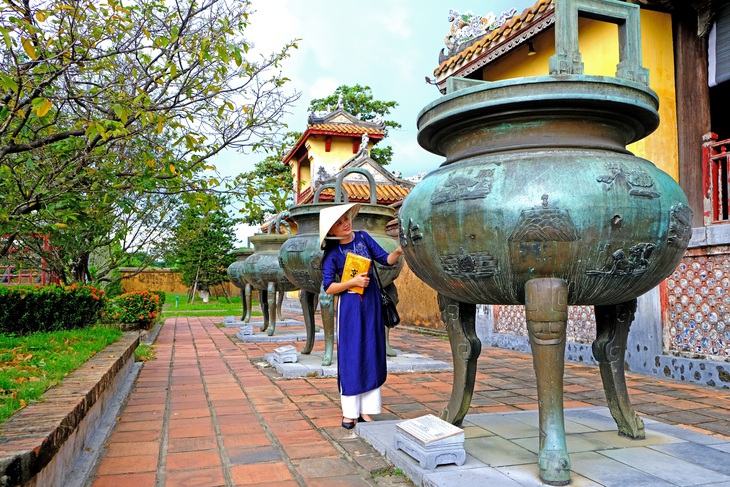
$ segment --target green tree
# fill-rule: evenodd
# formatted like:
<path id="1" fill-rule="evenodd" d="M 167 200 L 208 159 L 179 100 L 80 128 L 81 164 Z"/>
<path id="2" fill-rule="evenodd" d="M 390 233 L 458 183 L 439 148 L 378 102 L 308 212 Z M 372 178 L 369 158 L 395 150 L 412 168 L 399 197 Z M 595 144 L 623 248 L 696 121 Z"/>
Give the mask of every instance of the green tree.
<path id="1" fill-rule="evenodd" d="M 293 204 L 293 178 L 290 167 L 282 162 L 289 149 L 293 146 L 301 135 L 300 133 L 288 132 L 278 147 L 269 150 L 270 154 L 266 158 L 255 165 L 254 170 L 239 175 L 235 186 L 241 189 L 238 198 L 241 206 L 239 211 L 243 214 L 242 221 L 250 225 L 259 225 L 274 215 L 286 210 Z"/>
<path id="2" fill-rule="evenodd" d="M 374 99 L 370 87 L 357 84 L 353 86 L 341 85 L 330 95 L 324 98 L 311 100 L 308 111 L 329 111 L 336 107 L 341 95 L 344 110 L 356 115 L 360 115 L 361 120 L 370 121 L 381 115 L 385 120 L 385 134 L 383 138 L 387 137 L 389 128 L 396 129 L 403 127 L 398 123 L 385 117 L 399 104 L 395 101 L 383 101 Z M 370 157 L 383 166 L 388 165 L 392 160 L 393 152 L 390 146 L 379 147 L 375 146 L 370 153 Z"/>
<path id="3" fill-rule="evenodd" d="M 7 255 L 20 236 L 47 235 L 57 239 L 77 237 L 73 254 L 59 259 L 69 280 L 89 279 L 88 257 L 101 246 L 119 250 L 127 245 L 123 239 L 156 226 L 146 220 L 149 208 L 140 208 L 136 226 L 110 223 L 112 218 L 139 208 L 129 198 L 151 203 L 150 195 L 160 196 L 234 189 L 235 182 L 220 179 L 209 159 L 225 148 L 253 151 L 276 143 L 281 117 L 300 94 L 285 94 L 283 88 L 288 80 L 280 72 L 282 62 L 297 45 L 293 41 L 271 55 L 252 56 L 245 34 L 252 3 L 246 0 L 181 0 L 173 3 L 162 0 L 137 0 L 126 6 L 117 0 L 83 0 L 3 1 L 0 5 L 0 232 L 0 257 Z"/>
<path id="4" fill-rule="evenodd" d="M 235 246 L 235 226 L 236 222 L 224 209 L 228 202 L 224 199 L 219 199 L 219 204 L 216 208 L 205 209 L 194 203 L 186 205 L 179 209 L 177 220 L 177 226 L 173 229 L 174 243 L 170 250 L 168 261 L 174 262 L 176 268 L 180 270 L 183 282 L 192 288 L 199 290 L 206 290 L 227 280 L 227 268 L 236 259 L 230 255 Z"/>

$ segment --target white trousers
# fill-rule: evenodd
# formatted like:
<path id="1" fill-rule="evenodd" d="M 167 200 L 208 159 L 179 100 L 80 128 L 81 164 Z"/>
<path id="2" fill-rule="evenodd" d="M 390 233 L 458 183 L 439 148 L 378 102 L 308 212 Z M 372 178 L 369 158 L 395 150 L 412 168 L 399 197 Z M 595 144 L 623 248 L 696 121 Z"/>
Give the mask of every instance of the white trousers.
<path id="1" fill-rule="evenodd" d="M 356 419 L 362 414 L 370 415 L 375 414 L 380 414 L 382 406 L 381 388 L 380 387 L 361 394 L 349 396 L 341 395 L 341 404 L 344 417 L 350 419 Z"/>

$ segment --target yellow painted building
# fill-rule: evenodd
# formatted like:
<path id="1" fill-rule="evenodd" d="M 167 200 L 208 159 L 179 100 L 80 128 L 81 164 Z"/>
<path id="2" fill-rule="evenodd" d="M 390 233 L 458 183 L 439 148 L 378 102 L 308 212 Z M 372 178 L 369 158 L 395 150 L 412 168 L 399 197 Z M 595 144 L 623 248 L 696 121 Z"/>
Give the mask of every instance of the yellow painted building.
<path id="1" fill-rule="evenodd" d="M 346 111 L 339 105 L 335 111 L 321 115 L 311 113 L 306 130 L 282 161 L 291 167 L 295 188 L 295 204 L 305 201 L 311 196 L 313 187 L 319 186 L 318 182 L 327 180 L 340 171 L 345 164 L 359 153 L 368 154 L 373 145 L 382 139 L 385 133 L 385 125 L 383 121 L 363 121 Z M 367 147 L 361 147 L 364 141 Z"/>
<path id="2" fill-rule="evenodd" d="M 532 7 L 525 10 L 522 15 L 513 17 L 499 28 L 489 33 L 464 50 L 443 61 L 435 71 L 436 83 L 443 92 L 447 79 L 454 76 L 491 81 L 522 77 L 549 75 L 548 59 L 555 54 L 555 33 L 552 25 L 555 0 L 541 0 Z M 649 160 L 678 180 L 677 114 L 675 98 L 675 72 L 672 35 L 672 19 L 670 14 L 641 8 L 642 65 L 649 70 L 649 86 L 657 93 L 659 100 L 660 125 L 654 133 L 628 147 L 635 155 Z M 617 24 L 580 17 L 579 22 L 579 46 L 586 75 L 614 76 L 619 59 L 619 37 Z"/>

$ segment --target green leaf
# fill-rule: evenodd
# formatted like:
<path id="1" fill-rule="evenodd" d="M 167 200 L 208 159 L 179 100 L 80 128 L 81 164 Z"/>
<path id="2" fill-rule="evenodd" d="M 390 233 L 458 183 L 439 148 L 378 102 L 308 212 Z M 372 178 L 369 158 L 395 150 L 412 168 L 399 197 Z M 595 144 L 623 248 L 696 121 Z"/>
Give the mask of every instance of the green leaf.
<path id="1" fill-rule="evenodd" d="M 14 92 L 14 93 L 18 93 L 18 85 L 16 81 L 11 77 L 6 75 L 0 74 L 0 87 L 4 90 L 10 90 Z"/>
<path id="2" fill-rule="evenodd" d="M 126 111 L 119 103 L 113 105 L 113 109 L 117 117 L 126 125 L 128 120 L 127 112 Z"/>
<path id="3" fill-rule="evenodd" d="M 0 32 L 3 35 L 7 50 L 11 50 L 12 48 L 12 41 L 9 30 L 4 28 L 0 25 Z"/>

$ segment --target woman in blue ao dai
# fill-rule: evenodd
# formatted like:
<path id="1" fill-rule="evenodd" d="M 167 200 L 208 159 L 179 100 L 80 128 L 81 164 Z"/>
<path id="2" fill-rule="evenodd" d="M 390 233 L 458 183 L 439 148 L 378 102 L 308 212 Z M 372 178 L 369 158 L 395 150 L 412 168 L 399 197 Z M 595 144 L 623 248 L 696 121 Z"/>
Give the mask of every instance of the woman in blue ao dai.
<path id="1" fill-rule="evenodd" d="M 325 250 L 322 263 L 323 277 L 323 287 L 326 293 L 338 295 L 337 316 L 338 341 L 337 350 L 338 379 L 342 408 L 342 426 L 347 429 L 353 428 L 356 421 L 372 421 L 371 414 L 380 414 L 382 405 L 381 388 L 387 376 L 385 330 L 381 310 L 380 292 L 376 279 L 371 279 L 372 267 L 368 273 L 363 273 L 348 279 L 340 279 L 347 254 L 351 252 L 368 258 L 383 265 L 394 265 L 403 253 L 400 247 L 389 254 L 366 232 L 353 230 L 352 221 L 360 208 L 360 204 L 346 204 L 323 209 L 320 213 L 320 244 Z M 353 286 L 365 288 L 362 295 L 352 291 Z"/>

